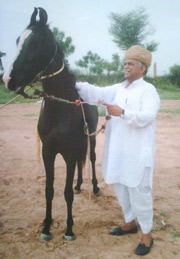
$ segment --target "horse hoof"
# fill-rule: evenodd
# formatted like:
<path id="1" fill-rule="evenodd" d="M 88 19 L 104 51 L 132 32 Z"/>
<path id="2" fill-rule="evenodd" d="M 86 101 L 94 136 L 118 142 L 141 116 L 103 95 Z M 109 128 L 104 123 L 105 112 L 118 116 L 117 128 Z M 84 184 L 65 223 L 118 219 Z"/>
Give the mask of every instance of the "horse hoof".
<path id="1" fill-rule="evenodd" d="M 100 190 L 96 191 L 98 192 L 94 192 L 95 196 L 99 197 L 101 194 Z"/>
<path id="2" fill-rule="evenodd" d="M 81 190 L 74 189 L 74 194 L 78 194 L 82 191 Z"/>
<path id="3" fill-rule="evenodd" d="M 74 236 L 72 236 L 64 235 L 64 237 L 63 238 L 68 241 L 73 241 L 77 238 Z"/>
<path id="4" fill-rule="evenodd" d="M 50 235 L 46 235 L 48 234 L 41 233 L 41 239 L 47 241 L 51 240 L 52 238 L 52 236 Z"/>

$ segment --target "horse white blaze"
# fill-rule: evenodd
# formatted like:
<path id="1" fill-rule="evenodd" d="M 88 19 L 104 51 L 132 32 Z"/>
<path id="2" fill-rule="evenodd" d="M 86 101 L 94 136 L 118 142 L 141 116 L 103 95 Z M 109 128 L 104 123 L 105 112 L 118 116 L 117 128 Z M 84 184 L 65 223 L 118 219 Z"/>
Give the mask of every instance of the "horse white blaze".
<path id="1" fill-rule="evenodd" d="M 16 50 L 16 51 L 6 70 L 5 71 L 4 75 L 3 76 L 3 80 L 5 84 L 6 88 L 8 88 L 8 83 L 11 78 L 10 75 L 13 68 L 13 65 L 16 60 L 20 54 L 21 51 L 24 43 L 25 39 L 27 39 L 29 35 L 30 35 L 32 31 L 30 30 L 25 30 L 20 37 Z"/>

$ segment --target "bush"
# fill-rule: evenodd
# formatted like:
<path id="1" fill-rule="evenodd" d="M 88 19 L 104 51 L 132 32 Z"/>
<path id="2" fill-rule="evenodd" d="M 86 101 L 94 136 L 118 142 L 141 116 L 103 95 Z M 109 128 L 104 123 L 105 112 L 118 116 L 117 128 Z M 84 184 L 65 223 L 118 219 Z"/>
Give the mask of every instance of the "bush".
<path id="1" fill-rule="evenodd" d="M 170 68 L 170 72 L 169 77 L 170 81 L 178 87 L 180 87 L 180 65 L 175 65 L 171 67 Z"/>
<path id="2" fill-rule="evenodd" d="M 156 87 L 161 99 L 180 99 L 180 89 L 178 89 L 176 85 L 172 83 L 169 77 L 170 76 L 161 76 L 154 78 L 146 76 L 145 80 L 151 83 Z M 121 72 L 114 73 L 109 75 L 110 76 L 104 75 L 99 76 L 95 75 L 85 75 L 78 73 L 80 72 L 73 71 L 72 72 L 76 77 L 76 81 L 88 82 L 95 85 L 102 86 L 112 85 L 123 81 L 124 80 L 123 73 Z M 16 93 L 12 92 L 5 88 L 4 83 L 3 85 L 2 80 L 0 77 L 0 104 L 2 104 L 6 103 L 16 96 Z M 23 98 L 25 97 L 21 97 L 17 99 L 12 103 L 23 102 L 34 102 L 37 100 L 25 99 Z M 33 96 L 34 89 L 31 89 L 28 93 Z M 42 90 L 41 85 L 40 83 L 39 85 L 35 87 L 41 90 Z"/>
<path id="3" fill-rule="evenodd" d="M 173 85 L 170 80 L 168 76 L 161 76 L 153 78 L 151 77 L 146 76 L 145 79 L 147 81 L 150 83 L 152 83 L 156 88 L 164 90 L 173 91 L 177 89 L 176 85 Z"/>
<path id="4" fill-rule="evenodd" d="M 72 73 L 76 76 L 76 80 L 79 81 L 84 82 L 88 82 L 88 83 L 100 86 L 104 86 L 111 85 L 124 81 L 123 72 L 119 72 L 113 73 L 112 74 L 108 76 L 109 75 L 98 75 L 100 76 L 94 75 L 88 75 L 77 73 L 73 71 Z"/>
<path id="5" fill-rule="evenodd" d="M 18 95 L 13 91 L 8 90 L 3 83 L 0 82 L 0 104 L 4 104 L 8 102 L 12 99 Z M 22 96 L 18 98 L 11 103 L 26 103 L 35 102 L 38 100 L 36 99 L 26 99 Z M 28 91 L 29 96 L 34 94 L 34 90 L 36 89 L 33 88 Z M 41 90 L 41 85 L 38 85 L 35 87 Z"/>

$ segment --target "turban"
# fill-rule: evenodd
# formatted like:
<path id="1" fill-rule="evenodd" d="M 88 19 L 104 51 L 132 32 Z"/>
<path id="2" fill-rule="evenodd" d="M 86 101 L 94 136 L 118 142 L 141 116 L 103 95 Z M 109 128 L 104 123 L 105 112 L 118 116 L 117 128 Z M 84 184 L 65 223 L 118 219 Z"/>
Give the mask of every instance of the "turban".
<path id="1" fill-rule="evenodd" d="M 151 52 L 146 49 L 141 47 L 142 46 L 136 45 L 135 45 L 131 47 L 127 50 L 125 57 L 125 59 L 134 59 L 138 61 L 140 61 L 145 64 L 145 65 L 147 68 L 150 67 L 151 63 L 151 57 L 152 59 Z"/>

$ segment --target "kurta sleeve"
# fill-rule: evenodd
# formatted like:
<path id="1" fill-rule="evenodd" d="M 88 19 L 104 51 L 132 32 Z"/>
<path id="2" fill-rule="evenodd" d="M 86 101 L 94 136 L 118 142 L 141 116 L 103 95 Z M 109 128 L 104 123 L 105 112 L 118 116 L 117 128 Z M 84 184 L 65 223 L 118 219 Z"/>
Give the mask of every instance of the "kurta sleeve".
<path id="1" fill-rule="evenodd" d="M 115 95 L 118 85 L 108 86 L 104 87 L 100 87 L 92 85 L 86 82 L 77 82 L 75 87 L 76 87 L 77 90 L 79 95 L 84 101 L 91 102 L 97 102 L 100 100 L 110 103 L 113 99 Z"/>
<path id="2" fill-rule="evenodd" d="M 140 109 L 136 110 L 125 110 L 125 113 L 124 118 L 128 124 L 129 124 L 135 127 L 144 127 L 152 123 L 155 119 L 158 111 L 160 107 L 160 99 L 158 94 L 154 86 L 151 86 L 145 91 L 140 100 L 141 106 L 140 104 Z"/>

